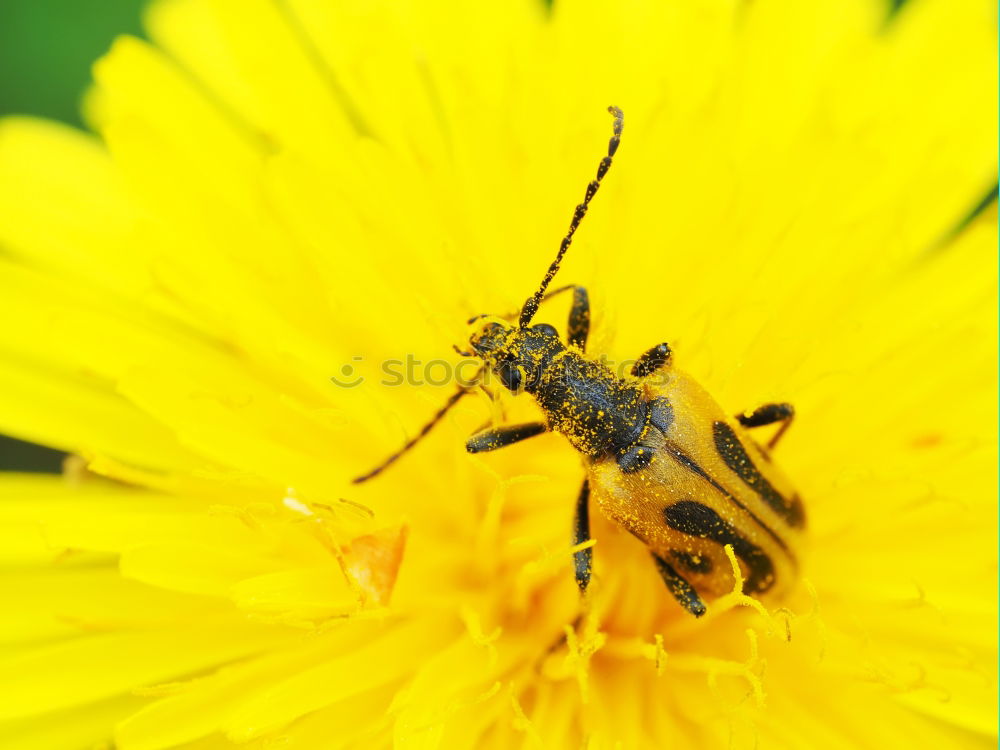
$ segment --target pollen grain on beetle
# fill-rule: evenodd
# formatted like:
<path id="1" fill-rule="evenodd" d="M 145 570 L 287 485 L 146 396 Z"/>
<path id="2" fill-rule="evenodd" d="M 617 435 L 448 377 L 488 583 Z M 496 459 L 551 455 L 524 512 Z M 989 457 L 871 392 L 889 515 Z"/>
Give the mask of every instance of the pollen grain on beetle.
<path id="1" fill-rule="evenodd" d="M 7 618 L 0 618 L 0 746 L 16 748 L 580 748 L 726 748 L 989 747 L 996 737 L 997 97 L 995 5 L 977 0 L 909 0 L 889 15 L 882 0 L 730 3 L 648 2 L 369 3 L 154 0 L 146 13 L 148 41 L 123 36 L 97 64 L 85 110 L 92 134 L 24 116 L 0 119 L 0 433 L 70 452 L 63 476 L 0 474 L 0 561 Z"/>

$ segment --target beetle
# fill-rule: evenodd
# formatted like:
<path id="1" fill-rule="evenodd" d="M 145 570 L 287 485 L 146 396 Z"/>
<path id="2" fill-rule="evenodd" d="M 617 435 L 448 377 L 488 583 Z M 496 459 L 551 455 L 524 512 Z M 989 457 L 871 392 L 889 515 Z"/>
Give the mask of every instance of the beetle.
<path id="1" fill-rule="evenodd" d="M 707 611 L 705 599 L 732 591 L 734 574 L 724 549 L 730 545 L 740 566 L 744 593 L 758 595 L 783 589 L 796 577 L 798 543 L 806 522 L 802 500 L 772 460 L 770 453 L 791 423 L 795 409 L 788 403 L 770 403 L 730 417 L 695 380 L 674 367 L 670 345 L 661 342 L 640 355 L 627 377 L 617 376 L 608 365 L 585 353 L 591 320 L 587 289 L 574 284 L 546 293 L 577 230 L 612 163 L 621 138 L 625 116 L 618 107 L 608 107 L 614 119 L 613 134 L 603 158 L 538 289 L 522 305 L 516 321 L 498 316 L 476 316 L 467 354 L 476 356 L 510 393 L 532 395 L 546 418 L 542 421 L 485 428 L 468 439 L 466 447 L 470 454 L 497 450 L 549 431 L 560 432 L 582 456 L 588 472 L 576 500 L 572 532 L 575 580 L 585 595 L 592 576 L 592 547 L 578 548 L 590 538 L 590 504 L 592 497 L 604 513 L 644 543 L 669 592 L 689 614 L 699 617 Z M 547 323 L 531 324 L 542 302 L 551 296 L 573 290 L 565 342 Z M 357 483 L 371 479 L 420 441 L 473 386 L 462 386 L 412 440 L 378 466 L 353 480 Z M 750 438 L 749 429 L 774 424 L 780 426 L 765 448 Z"/>

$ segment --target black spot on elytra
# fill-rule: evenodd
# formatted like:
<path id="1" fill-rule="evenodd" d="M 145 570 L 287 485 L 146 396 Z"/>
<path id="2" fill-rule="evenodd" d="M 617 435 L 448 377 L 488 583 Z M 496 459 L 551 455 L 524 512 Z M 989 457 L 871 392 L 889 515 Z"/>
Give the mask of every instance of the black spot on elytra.
<path id="1" fill-rule="evenodd" d="M 743 482 L 760 496 L 765 503 L 785 520 L 791 527 L 800 527 L 804 525 L 805 519 L 804 509 L 800 499 L 796 496 L 787 501 L 759 471 L 746 451 L 733 429 L 724 422 L 716 421 L 713 425 L 713 433 L 716 449 L 722 459 L 731 470 L 738 475 Z"/>
<path id="2" fill-rule="evenodd" d="M 716 542 L 721 545 L 732 545 L 734 552 L 747 566 L 750 573 L 743 586 L 744 593 L 758 593 L 766 591 L 773 585 L 775 578 L 773 562 L 763 550 L 742 536 L 733 525 L 724 520 L 711 507 L 692 500 L 683 500 L 666 507 L 663 512 L 666 523 L 673 529 L 682 533 Z"/>
<path id="3" fill-rule="evenodd" d="M 708 556 L 702 555 L 697 555 L 681 550 L 671 550 L 670 554 L 679 567 L 691 572 L 704 574 L 711 572 L 713 566 L 712 561 Z"/>

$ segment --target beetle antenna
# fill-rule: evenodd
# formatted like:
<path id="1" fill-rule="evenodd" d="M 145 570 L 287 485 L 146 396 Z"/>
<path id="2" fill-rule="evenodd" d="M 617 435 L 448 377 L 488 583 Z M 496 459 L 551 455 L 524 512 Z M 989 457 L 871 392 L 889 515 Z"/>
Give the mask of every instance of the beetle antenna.
<path id="1" fill-rule="evenodd" d="M 350 480 L 354 484 L 360 484 L 378 475 L 411 449 L 430 432 L 463 397 L 474 391 L 475 387 L 460 386 L 458 390 L 450 396 L 446 402 L 420 430 L 417 435 L 410 439 L 398 450 L 369 471 Z"/>
<path id="2" fill-rule="evenodd" d="M 583 202 L 576 206 L 567 234 L 563 239 L 555 259 L 548 268 L 539 288 L 525 303 L 520 313 L 519 327 L 523 329 L 529 325 L 539 306 L 548 286 L 559 269 L 561 261 L 571 244 L 573 237 L 588 209 L 590 203 L 612 163 L 612 159 L 618 148 L 623 127 L 623 111 L 617 107 L 611 106 L 607 109 L 614 116 L 613 134 L 609 142 L 607 155 L 600 162 L 595 179 L 588 184 Z"/>

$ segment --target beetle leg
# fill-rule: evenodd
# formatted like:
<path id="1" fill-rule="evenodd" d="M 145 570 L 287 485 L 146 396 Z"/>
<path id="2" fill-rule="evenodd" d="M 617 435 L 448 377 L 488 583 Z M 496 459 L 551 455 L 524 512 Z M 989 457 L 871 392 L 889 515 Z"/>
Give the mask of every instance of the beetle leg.
<path id="1" fill-rule="evenodd" d="M 573 526 L 573 538 L 572 543 L 574 547 L 590 540 L 589 505 L 589 481 L 585 479 L 583 483 L 576 503 Z M 588 548 L 574 552 L 574 569 L 576 582 L 582 594 L 586 593 L 591 577 L 593 547 Z"/>
<path id="2" fill-rule="evenodd" d="M 571 345 L 577 346 L 580 350 L 585 350 L 590 328 L 590 308 L 587 290 L 581 286 L 573 286 L 573 300 L 568 319 L 567 342 Z"/>
<path id="3" fill-rule="evenodd" d="M 466 443 L 467 452 L 474 453 L 487 452 L 499 449 L 515 443 L 538 435 L 548 431 L 548 426 L 543 422 L 532 422 L 514 425 L 505 425 L 480 431 L 471 436 Z"/>
<path id="4" fill-rule="evenodd" d="M 794 417 L 794 407 L 788 403 L 769 403 L 758 407 L 754 410 L 737 414 L 736 418 L 742 426 L 750 428 L 768 425 L 781 422 L 781 426 L 767 444 L 769 450 L 773 449 L 790 425 Z"/>
<path id="5" fill-rule="evenodd" d="M 573 631 L 578 633 L 588 607 L 588 599 L 586 595 L 591 578 L 592 570 L 593 546 L 574 552 L 574 569 L 575 579 L 581 593 L 583 612 L 576 617 L 570 625 Z M 572 543 L 574 547 L 590 540 L 589 505 L 589 481 L 585 478 L 576 502 L 573 522 Z M 565 632 L 558 637 L 546 651 L 546 656 L 567 643 L 567 636 Z"/>
<path id="6" fill-rule="evenodd" d="M 570 345 L 574 345 L 581 349 L 585 350 L 590 328 L 590 313 L 589 296 L 585 287 L 571 284 L 559 288 L 548 293 L 543 297 L 543 301 L 569 290 L 573 290 L 573 299 L 568 319 L 567 334 L 567 341 Z"/>
<path id="7" fill-rule="evenodd" d="M 685 610 L 696 617 L 702 616 L 707 610 L 706 606 L 691 584 L 685 579 L 667 562 L 653 552 L 653 558 L 659 572 L 670 592 Z"/>
<path id="8" fill-rule="evenodd" d="M 672 354 L 671 350 L 668 344 L 664 342 L 653 347 L 641 355 L 632 367 L 631 374 L 637 377 L 645 377 L 653 373 L 670 362 Z"/>

